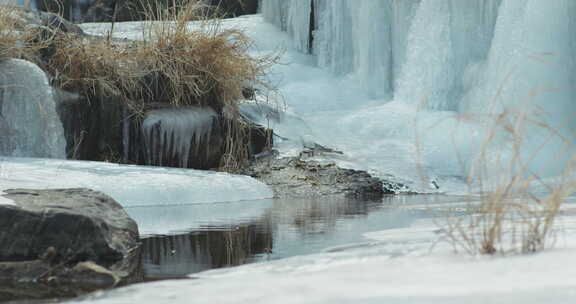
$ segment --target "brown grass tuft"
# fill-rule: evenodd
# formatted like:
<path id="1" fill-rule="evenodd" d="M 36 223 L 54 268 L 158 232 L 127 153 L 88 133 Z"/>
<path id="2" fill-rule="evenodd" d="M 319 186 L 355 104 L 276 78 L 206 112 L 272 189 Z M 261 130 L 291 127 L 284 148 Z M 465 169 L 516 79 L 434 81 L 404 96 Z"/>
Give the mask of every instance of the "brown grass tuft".
<path id="1" fill-rule="evenodd" d="M 462 249 L 471 254 L 503 255 L 520 253 L 524 254 L 537 252 L 553 246 L 556 232 L 555 222 L 561 213 L 561 206 L 576 189 L 576 184 L 568 178 L 574 171 L 574 160 L 569 161 L 562 179 L 549 186 L 535 174 L 529 170 L 527 165 L 539 152 L 534 153 L 531 159 L 523 159 L 521 154 L 527 130 L 539 132 L 547 132 L 551 138 L 562 138 L 557 132 L 544 123 L 532 121 L 521 113 L 506 112 L 499 115 L 482 151 L 475 168 L 471 173 L 470 181 L 478 183 L 483 194 L 480 198 L 472 198 L 464 216 L 449 215 L 446 226 L 443 230 L 456 250 Z M 489 157 L 487 151 L 489 144 L 496 139 L 498 133 L 504 133 L 513 143 L 511 160 L 496 160 L 504 163 L 499 175 L 504 179 L 494 188 L 484 184 L 494 174 L 488 167 L 494 165 L 494 159 Z M 534 192 L 535 186 L 546 189 Z"/>
<path id="2" fill-rule="evenodd" d="M 129 77 L 129 69 L 123 69 L 127 63 L 125 51 L 103 40 L 87 40 L 72 34 L 61 34 L 56 37 L 53 42 L 53 53 L 51 54 L 47 63 L 47 67 L 55 79 L 57 85 L 61 88 L 70 91 L 78 92 L 93 96 L 97 93 L 107 95 L 121 95 L 120 81 Z"/>
<path id="3" fill-rule="evenodd" d="M 10 58 L 24 59 L 35 62 L 39 62 L 39 51 L 49 45 L 52 35 L 45 29 L 33 25 L 27 24 L 26 20 L 22 19 L 21 8 L 9 6 L 0 5 L 0 60 L 4 60 Z"/>

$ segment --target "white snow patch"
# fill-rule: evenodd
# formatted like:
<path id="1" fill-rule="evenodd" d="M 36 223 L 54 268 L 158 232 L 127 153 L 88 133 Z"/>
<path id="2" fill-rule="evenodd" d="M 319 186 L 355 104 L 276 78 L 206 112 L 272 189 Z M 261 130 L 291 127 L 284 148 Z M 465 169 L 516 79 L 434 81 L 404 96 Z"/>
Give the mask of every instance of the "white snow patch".
<path id="1" fill-rule="evenodd" d="M 271 190 L 265 185 L 250 177 L 216 172 L 195 170 L 126 165 L 99 162 L 55 160 L 51 159 L 14 158 L 2 157 L 0 161 L 0 190 L 19 188 L 50 189 L 59 188 L 75 188 L 82 187 L 104 192 L 112 197 L 125 207 L 140 206 L 163 205 L 200 204 L 264 199 L 273 197 Z"/>
<path id="2" fill-rule="evenodd" d="M 16 205 L 13 200 L 7 198 L 2 195 L 7 194 L 1 191 L 0 192 L 0 205 Z"/>

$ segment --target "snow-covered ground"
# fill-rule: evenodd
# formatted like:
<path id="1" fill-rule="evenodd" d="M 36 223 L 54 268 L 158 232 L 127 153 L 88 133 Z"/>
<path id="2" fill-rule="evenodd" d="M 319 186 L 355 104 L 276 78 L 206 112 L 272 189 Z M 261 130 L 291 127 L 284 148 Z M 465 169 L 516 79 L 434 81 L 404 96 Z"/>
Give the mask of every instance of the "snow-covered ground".
<path id="1" fill-rule="evenodd" d="M 453 251 L 452 244 L 443 239 L 439 222 L 426 219 L 416 221 L 406 228 L 372 232 L 362 235 L 371 246 L 342 246 L 340 250 L 330 250 L 320 253 L 222 270 L 210 271 L 194 275 L 198 280 L 168 281 L 140 284 L 92 296 L 82 300 L 91 303 L 271 303 L 555 303 L 573 303 L 576 296 L 576 270 L 572 265 L 576 247 L 576 219 L 569 204 L 560 218 L 555 248 L 538 254 L 507 257 L 475 257 Z M 335 159 L 339 164 L 371 171 L 377 175 L 393 174 L 416 184 L 418 180 L 437 179 L 442 191 L 453 193 L 468 192 L 464 180 L 455 174 L 462 171 L 460 160 L 468 158 L 479 149 L 478 144 L 484 136 L 481 126 L 484 122 L 467 121 L 444 111 L 420 113 L 402 103 L 387 103 L 373 99 L 351 79 L 344 77 L 339 78 L 316 66 L 314 58 L 297 52 L 290 37 L 256 15 L 224 21 L 224 26 L 245 29 L 256 41 L 254 55 L 283 50 L 282 63 L 274 68 L 270 77 L 283 94 L 290 123 L 271 123 L 277 133 L 293 141 L 278 143 L 283 153 L 293 153 L 307 141 L 316 141 L 344 151 L 345 155 Z M 115 24 L 115 37 L 141 38 L 143 25 L 139 23 Z M 110 29 L 107 24 L 86 24 L 82 26 L 89 33 L 103 33 Z M 411 206 L 411 208 L 450 208 L 450 206 Z M 416 124 L 422 128 L 407 128 Z"/>
<path id="2" fill-rule="evenodd" d="M 103 192 L 111 196 L 125 207 L 160 205 L 204 204 L 210 203 L 265 199 L 272 197 L 272 192 L 266 185 L 249 177 L 209 171 L 126 165 L 98 162 L 24 158 L 4 158 L 0 158 L 0 190 L 23 188 L 46 189 L 84 187 Z"/>

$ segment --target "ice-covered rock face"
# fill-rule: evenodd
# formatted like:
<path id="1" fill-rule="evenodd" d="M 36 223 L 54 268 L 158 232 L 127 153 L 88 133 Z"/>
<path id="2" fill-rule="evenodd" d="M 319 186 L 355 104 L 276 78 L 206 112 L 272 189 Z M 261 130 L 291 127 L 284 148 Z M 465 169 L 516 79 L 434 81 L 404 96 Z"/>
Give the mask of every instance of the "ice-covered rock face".
<path id="1" fill-rule="evenodd" d="M 64 131 L 59 117 L 56 111 L 53 89 L 49 84 L 46 74 L 35 64 L 23 60 L 12 59 L 0 62 L 0 154 L 8 156 L 33 157 L 66 158 Z"/>
<path id="2" fill-rule="evenodd" d="M 451 0 L 286 0 L 263 0 L 261 8 L 264 18 L 290 34 L 294 48 L 300 50 L 312 39 L 316 63 L 353 87 L 360 87 L 373 101 L 359 97 L 351 102 L 362 106 L 380 104 L 376 107 L 347 116 L 361 122 L 362 128 L 355 128 L 354 139 L 359 139 L 365 130 L 366 143 L 376 143 L 390 150 L 400 146 L 395 155 L 405 155 L 438 174 L 463 176 L 481 156 L 492 155 L 483 161 L 510 169 L 510 162 L 519 159 L 540 176 L 560 174 L 574 147 L 576 123 L 573 118 L 576 109 L 574 105 L 576 70 L 576 36 L 573 29 L 576 18 L 576 2 L 569 0 L 549 2 L 538 0 L 483 0 L 473 1 Z M 291 83 L 285 86 L 289 93 L 297 92 L 304 97 L 309 93 Z M 486 149 L 486 138 L 491 138 L 494 149 L 479 157 L 478 152 Z M 514 126 L 506 131 L 502 124 L 502 115 L 507 115 L 507 123 Z M 523 145 L 518 151 L 514 151 L 512 138 Z M 311 7 L 315 10 L 311 18 L 301 17 L 310 15 Z M 558 151 L 569 151 L 560 155 Z"/>

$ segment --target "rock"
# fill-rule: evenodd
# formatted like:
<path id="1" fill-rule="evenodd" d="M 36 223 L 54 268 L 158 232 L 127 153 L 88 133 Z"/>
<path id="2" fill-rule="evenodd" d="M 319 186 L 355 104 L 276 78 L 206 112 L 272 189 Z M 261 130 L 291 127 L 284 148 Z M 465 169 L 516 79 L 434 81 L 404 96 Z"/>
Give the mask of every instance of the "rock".
<path id="1" fill-rule="evenodd" d="M 63 125 L 66 142 L 66 151 L 68 158 L 83 160 L 106 161 L 120 162 L 123 154 L 123 147 L 124 111 L 125 107 L 119 96 L 86 96 L 81 94 L 55 89 L 56 94 L 57 110 Z"/>
<path id="2" fill-rule="evenodd" d="M 40 260 L 35 260 L 31 261 L 11 262 L 0 262 L 0 282 L 9 282 L 13 281 L 17 278 L 18 282 L 26 282 L 30 283 L 36 281 L 43 276 L 51 271 L 52 268 L 50 264 Z"/>
<path id="3" fill-rule="evenodd" d="M 115 273 L 91 261 L 81 262 L 77 264 L 65 274 L 60 276 L 61 283 L 82 285 L 92 289 L 105 289 L 115 287 L 120 281 L 120 277 Z"/>
<path id="4" fill-rule="evenodd" d="M 11 16 L 16 18 L 18 24 L 24 26 L 24 30 L 29 31 L 35 29 L 41 29 L 48 30 L 52 32 L 57 32 L 73 33 L 83 35 L 83 31 L 80 27 L 65 19 L 56 13 L 58 10 L 52 12 L 31 10 L 26 8 L 16 7 L 10 7 L 11 12 Z"/>
<path id="5" fill-rule="evenodd" d="M 33 261 L 11 262 L 0 262 L 0 301 L 6 301 L 24 299 L 42 299 L 62 297 L 75 297 L 93 291 L 112 288 L 119 284 L 120 278 L 113 272 L 92 262 L 81 262 L 72 267 L 63 267 L 58 265 L 54 265 L 42 260 L 35 260 Z"/>
<path id="6" fill-rule="evenodd" d="M 333 195 L 342 195 L 346 197 L 368 197 L 372 198 L 381 196 L 385 194 L 395 194 L 405 190 L 404 185 L 390 181 L 382 181 L 363 171 L 339 168 L 333 162 L 323 162 L 307 159 L 305 154 L 295 157 L 278 158 L 272 153 L 254 160 L 251 166 L 244 173 L 258 179 L 271 187 L 276 197 L 289 197 L 300 198 Z M 336 154 L 342 152 L 331 150 Z"/>
<path id="7" fill-rule="evenodd" d="M 258 5 L 259 0 L 251 0 L 233 1 L 211 0 L 207 2 L 214 7 L 218 7 L 217 12 L 220 15 L 226 18 L 231 18 L 243 15 L 252 14 L 258 13 Z"/>
<path id="8" fill-rule="evenodd" d="M 48 254 L 50 263 L 61 263 L 74 266 L 77 262 L 91 261 L 110 269 L 124 272 L 130 276 L 130 270 L 118 266 L 131 257 L 139 245 L 138 229 L 136 224 L 127 214 L 120 205 L 111 198 L 102 193 L 86 189 L 59 189 L 55 190 L 6 190 L 3 196 L 15 202 L 16 205 L 0 205 L 0 244 L 0 261 L 32 261 L 42 256 L 45 260 L 48 251 L 53 253 Z"/>
<path id="9" fill-rule="evenodd" d="M 105 194 L 86 189 L 25 190 L 24 189 L 6 190 L 3 196 L 13 201 L 15 205 L 0 205 L 0 294 L 0 301 L 29 298 L 71 297 L 93 291 L 141 281 L 143 277 L 141 270 L 138 229 L 136 224 L 127 214 L 119 204 Z"/>

